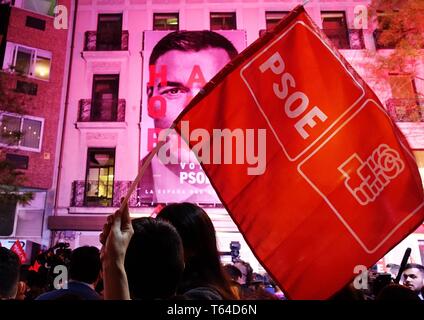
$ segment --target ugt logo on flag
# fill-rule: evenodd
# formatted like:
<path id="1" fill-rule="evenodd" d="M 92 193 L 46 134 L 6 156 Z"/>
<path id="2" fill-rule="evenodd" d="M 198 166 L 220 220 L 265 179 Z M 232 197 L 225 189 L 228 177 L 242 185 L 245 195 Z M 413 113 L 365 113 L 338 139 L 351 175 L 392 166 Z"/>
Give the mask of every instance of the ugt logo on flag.
<path id="1" fill-rule="evenodd" d="M 261 175 L 248 175 L 244 164 L 223 164 L 203 163 L 202 166 L 220 198 L 258 259 L 283 288 L 289 299 L 324 299 L 330 297 L 355 277 L 353 271 L 357 265 L 371 266 L 393 247 L 420 225 L 424 218 L 424 199 L 421 181 L 414 158 L 405 139 L 389 118 L 375 94 L 338 53 L 324 39 L 302 7 L 298 7 L 269 34 L 258 40 L 222 70 L 189 105 L 176 121 L 176 128 L 188 142 L 188 135 L 197 128 L 202 128 L 211 133 L 217 128 L 266 130 L 266 171 Z M 190 132 L 181 132 L 181 121 L 190 121 Z"/>

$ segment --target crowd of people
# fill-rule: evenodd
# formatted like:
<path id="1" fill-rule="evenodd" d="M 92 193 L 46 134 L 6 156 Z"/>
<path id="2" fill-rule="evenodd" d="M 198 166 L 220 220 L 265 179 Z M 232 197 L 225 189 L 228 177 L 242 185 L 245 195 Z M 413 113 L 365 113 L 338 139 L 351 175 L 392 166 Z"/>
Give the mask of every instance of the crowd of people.
<path id="1" fill-rule="evenodd" d="M 267 275 L 256 274 L 248 263 L 236 258 L 231 264 L 223 265 L 217 246 L 215 230 L 211 220 L 203 209 L 192 203 L 180 203 L 166 206 L 161 210 L 156 218 L 147 217 L 131 219 L 127 207 L 109 216 L 100 236 L 101 250 L 95 247 L 83 246 L 73 250 L 62 244 L 56 246 L 38 256 L 34 266 L 21 265 L 18 256 L 10 250 L 0 247 L 0 299 L 35 300 L 98 300 L 102 299 L 137 300 L 242 300 L 285 299 L 284 295 L 272 279 Z M 402 285 L 389 282 L 377 289 L 378 280 L 373 282 L 374 292 L 372 296 L 349 285 L 332 298 L 338 300 L 363 300 L 367 299 L 388 300 L 423 300 L 424 267 L 418 264 L 408 264 L 402 274 Z M 57 274 L 57 266 L 65 266 L 66 275 Z"/>

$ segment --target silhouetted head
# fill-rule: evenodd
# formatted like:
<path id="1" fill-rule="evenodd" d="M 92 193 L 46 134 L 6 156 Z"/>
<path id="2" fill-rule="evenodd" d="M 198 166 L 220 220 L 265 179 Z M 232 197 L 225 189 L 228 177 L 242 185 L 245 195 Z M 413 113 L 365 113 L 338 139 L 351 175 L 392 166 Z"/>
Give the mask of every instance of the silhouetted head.
<path id="1" fill-rule="evenodd" d="M 242 274 L 240 270 L 235 266 L 231 264 L 228 264 L 224 266 L 224 270 L 228 276 L 232 281 L 238 282 L 238 281 L 242 276 Z"/>
<path id="2" fill-rule="evenodd" d="M 20 262 L 19 258 L 15 253 L 10 250 L 0 246 L 0 299 L 14 299 L 17 293 L 19 277 L 20 269 Z"/>
<path id="3" fill-rule="evenodd" d="M 172 225 L 167 222 L 145 217 L 132 220 L 134 233 L 126 253 L 125 262 L 125 269 L 127 274 L 131 296 L 135 299 L 166 299 L 175 295 L 177 286 L 181 279 L 184 268 L 184 262 L 183 247 L 181 239 L 178 233 Z"/>
<path id="4" fill-rule="evenodd" d="M 240 259 L 239 259 L 233 264 L 241 271 L 242 277 L 241 275 L 239 283 L 243 285 L 250 285 L 253 279 L 253 269 L 249 263 L 244 261 Z"/>
<path id="5" fill-rule="evenodd" d="M 168 221 L 176 228 L 181 237 L 184 248 L 186 268 L 184 274 L 184 281 L 181 287 L 181 293 L 192 288 L 204 286 L 208 287 L 212 287 L 219 292 L 224 299 L 233 299 L 234 297 L 231 291 L 229 281 L 222 267 L 216 241 L 216 236 L 213 224 L 206 212 L 201 208 L 191 203 L 180 203 L 169 205 L 163 208 L 158 215 L 158 218 Z"/>
<path id="6" fill-rule="evenodd" d="M 409 300 L 416 301 L 420 301 L 420 299 L 417 294 L 416 294 L 412 291 L 406 287 L 398 284 L 390 284 L 382 289 L 378 295 L 377 294 L 376 300 L 399 301 L 405 301 Z"/>
<path id="7" fill-rule="evenodd" d="M 101 268 L 100 254 L 98 248 L 91 246 L 83 246 L 73 250 L 70 258 L 69 275 L 70 279 L 90 284 L 94 284 L 98 279 Z"/>

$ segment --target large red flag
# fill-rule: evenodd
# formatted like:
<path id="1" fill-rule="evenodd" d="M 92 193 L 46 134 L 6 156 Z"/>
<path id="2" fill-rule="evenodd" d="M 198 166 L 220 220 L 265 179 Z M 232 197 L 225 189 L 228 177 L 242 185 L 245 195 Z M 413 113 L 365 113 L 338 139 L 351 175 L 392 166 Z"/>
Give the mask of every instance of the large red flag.
<path id="1" fill-rule="evenodd" d="M 389 118 L 377 97 L 367 85 L 327 42 L 302 7 L 297 7 L 273 32 L 258 40 L 222 70 L 189 105 L 176 121 L 176 129 L 195 151 L 203 149 L 197 156 L 204 156 L 202 166 L 223 203 L 258 259 L 291 299 L 327 299 L 354 278 L 358 265 L 370 266 L 420 225 L 424 218 L 422 185 L 414 158 L 405 139 Z M 259 140 L 254 140 L 256 156 L 266 155 L 266 168 L 247 156 L 252 134 L 260 138 L 260 131 L 266 138 L 266 148 L 261 147 Z M 233 133 L 232 140 L 215 145 L 222 136 L 217 129 Z M 232 142 L 238 141 L 242 131 L 245 139 L 244 149 Z M 225 158 L 233 150 L 232 161 L 220 159 L 223 145 Z M 207 142 L 214 146 L 206 150 Z M 236 158 L 246 156 L 243 162 Z"/>

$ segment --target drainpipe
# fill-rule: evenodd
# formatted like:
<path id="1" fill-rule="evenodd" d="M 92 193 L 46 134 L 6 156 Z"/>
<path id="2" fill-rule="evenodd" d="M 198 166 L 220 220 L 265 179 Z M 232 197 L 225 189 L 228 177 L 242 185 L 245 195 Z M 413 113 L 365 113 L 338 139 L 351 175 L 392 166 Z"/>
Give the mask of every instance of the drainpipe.
<path id="1" fill-rule="evenodd" d="M 75 33 L 77 16 L 78 4 L 78 0 L 75 0 L 73 21 L 72 26 L 71 40 L 69 61 L 67 73 L 67 78 L 64 109 L 63 120 L 63 125 L 61 134 L 60 143 L 59 159 L 57 175 L 55 183 L 56 189 L 54 199 L 54 203 L 53 216 L 57 216 L 58 204 L 58 200 L 60 188 L 60 183 L 62 172 L 63 152 L 64 146 L 64 142 L 67 124 L 67 120 L 69 101 L 69 94 L 70 90 L 71 76 L 73 61 L 73 56 L 75 37 Z M 50 241 L 52 246 L 55 235 L 55 231 L 52 231 L 51 239 Z M 73 1 L 71 0 L 71 5 Z"/>

